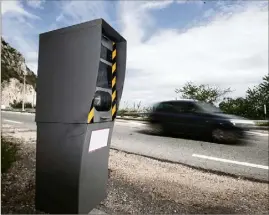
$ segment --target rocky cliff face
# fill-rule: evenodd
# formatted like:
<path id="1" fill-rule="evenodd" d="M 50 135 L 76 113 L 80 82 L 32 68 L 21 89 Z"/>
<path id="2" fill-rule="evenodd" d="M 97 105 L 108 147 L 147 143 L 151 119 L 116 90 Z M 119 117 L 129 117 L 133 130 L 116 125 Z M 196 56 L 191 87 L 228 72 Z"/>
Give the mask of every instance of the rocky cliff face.
<path id="1" fill-rule="evenodd" d="M 25 74 L 26 85 L 25 96 L 25 103 L 30 103 L 35 106 L 35 95 L 36 97 L 35 89 L 37 76 L 26 66 L 24 57 L 17 50 L 12 47 L 2 39 L 1 50 L 1 92 L 2 96 L 1 103 L 1 107 L 9 107 L 15 102 L 17 103 L 23 100 L 23 84 L 24 72 Z"/>
<path id="2" fill-rule="evenodd" d="M 23 100 L 23 85 L 18 79 L 12 78 L 8 81 L 1 82 L 2 96 L 1 106 L 4 108 L 10 107 L 12 104 L 17 103 Z M 26 84 L 25 91 L 25 100 L 24 98 L 25 103 L 29 103 L 33 106 L 35 106 L 36 98 L 35 99 L 36 94 L 35 90 L 32 85 Z"/>

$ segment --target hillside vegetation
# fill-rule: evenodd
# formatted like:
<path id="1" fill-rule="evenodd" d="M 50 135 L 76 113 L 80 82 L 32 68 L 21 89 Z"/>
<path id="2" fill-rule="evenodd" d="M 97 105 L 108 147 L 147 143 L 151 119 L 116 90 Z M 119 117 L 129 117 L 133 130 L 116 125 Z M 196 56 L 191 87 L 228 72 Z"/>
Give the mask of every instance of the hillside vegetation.
<path id="1" fill-rule="evenodd" d="M 21 53 L 19 52 L 8 44 L 2 37 L 1 39 L 1 84 L 8 82 L 13 78 L 18 80 L 21 83 L 23 83 L 23 72 L 21 68 L 21 64 L 25 64 L 25 60 Z M 37 76 L 26 66 L 27 71 L 26 80 L 26 84 L 32 85 L 35 89 Z"/>
<path id="2" fill-rule="evenodd" d="M 25 63 L 25 59 L 22 54 L 12 47 L 1 37 L 1 109 L 12 108 L 22 108 L 22 103 L 23 98 L 27 107 L 29 106 L 34 107 L 36 98 L 36 84 L 37 76 L 27 67 Z M 26 80 L 25 91 L 25 95 L 23 86 L 24 72 L 21 68 L 26 68 L 26 74 L 25 78 Z"/>

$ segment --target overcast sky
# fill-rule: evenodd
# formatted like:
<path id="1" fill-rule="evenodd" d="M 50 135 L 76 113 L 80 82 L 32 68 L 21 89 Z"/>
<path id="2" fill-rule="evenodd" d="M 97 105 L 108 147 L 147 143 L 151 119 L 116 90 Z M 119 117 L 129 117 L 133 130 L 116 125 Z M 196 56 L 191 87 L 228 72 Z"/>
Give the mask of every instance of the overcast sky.
<path id="1" fill-rule="evenodd" d="M 246 89 L 261 82 L 263 76 L 268 74 L 268 1 L 204 1 L 174 1 L 170 0 L 160 1 L 78 1 L 46 1 L 42 0 L 20 1 L 9 1 L 2 1 L 2 34 L 5 39 L 25 56 L 27 64 L 36 74 L 37 70 L 38 34 L 51 30 L 102 17 L 124 36 L 128 42 L 127 65 L 127 72 L 122 100 L 122 105 L 126 102 L 130 104 L 141 101 L 144 106 L 156 101 L 176 98 L 175 89 L 183 86 L 188 80 L 198 84 L 208 84 L 224 88 L 231 87 L 234 91 L 229 96 L 244 96 Z"/>

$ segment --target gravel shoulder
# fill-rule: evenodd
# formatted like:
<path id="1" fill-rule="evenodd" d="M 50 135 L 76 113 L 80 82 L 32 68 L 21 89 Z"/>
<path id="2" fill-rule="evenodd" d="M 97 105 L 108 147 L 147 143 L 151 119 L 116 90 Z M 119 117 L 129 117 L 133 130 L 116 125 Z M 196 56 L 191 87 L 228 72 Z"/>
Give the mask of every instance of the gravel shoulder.
<path id="1" fill-rule="evenodd" d="M 110 158 L 109 163 L 110 175 L 107 189 L 108 193 L 107 197 L 97 208 L 110 214 L 115 213 L 128 214 L 132 213 L 155 214 L 170 214 L 189 213 L 196 214 L 207 213 L 214 214 L 219 213 L 223 214 L 230 213 L 247 213 L 268 214 L 269 210 L 268 200 L 269 198 L 269 189 L 267 183 L 263 183 L 255 182 L 207 173 L 177 164 L 171 164 L 154 160 L 140 156 L 128 154 L 115 150 L 110 150 Z M 14 163 L 9 172 L 1 175 L 2 193 L 2 213 L 42 213 L 34 210 L 35 176 L 35 148 L 36 132 L 25 129 L 15 129 L 2 123 L 2 135 L 6 138 L 10 138 L 20 144 L 21 148 L 19 152 L 20 159 Z"/>

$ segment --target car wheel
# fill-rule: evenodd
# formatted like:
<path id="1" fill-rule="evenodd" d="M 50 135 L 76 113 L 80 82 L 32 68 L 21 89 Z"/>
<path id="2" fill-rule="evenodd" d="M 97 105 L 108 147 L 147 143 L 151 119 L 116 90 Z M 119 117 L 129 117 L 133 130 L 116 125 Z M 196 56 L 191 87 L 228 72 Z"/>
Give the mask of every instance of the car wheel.
<path id="1" fill-rule="evenodd" d="M 151 125 L 151 132 L 153 132 L 155 134 L 162 134 L 163 132 L 163 128 L 161 124 L 159 123 L 155 123 Z"/>
<path id="2" fill-rule="evenodd" d="M 224 142 L 225 138 L 225 131 L 221 129 L 217 128 L 218 129 L 214 129 L 212 132 L 212 140 L 215 142 L 220 143 Z"/>
<path id="3" fill-rule="evenodd" d="M 238 140 L 237 136 L 233 131 L 229 131 L 218 128 L 212 131 L 212 138 L 214 142 L 221 143 L 236 143 Z"/>

